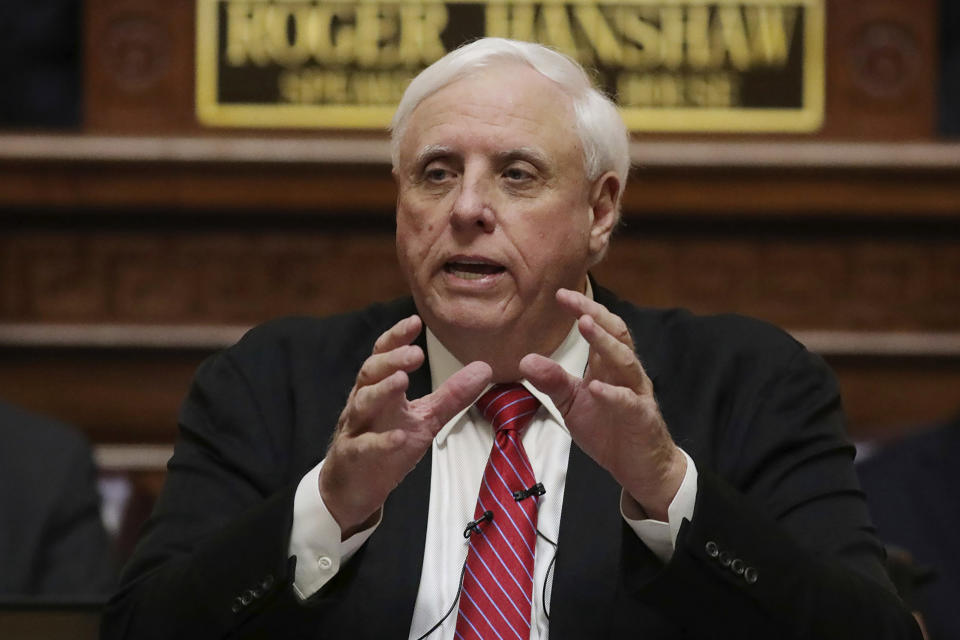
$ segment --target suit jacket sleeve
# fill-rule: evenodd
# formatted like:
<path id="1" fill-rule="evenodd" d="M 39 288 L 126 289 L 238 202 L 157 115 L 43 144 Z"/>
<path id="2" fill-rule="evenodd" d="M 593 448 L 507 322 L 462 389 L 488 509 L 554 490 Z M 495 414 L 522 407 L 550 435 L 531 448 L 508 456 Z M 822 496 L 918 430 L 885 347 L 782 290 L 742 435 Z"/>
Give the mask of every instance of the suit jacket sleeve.
<path id="1" fill-rule="evenodd" d="M 37 577 L 34 593 L 62 597 L 106 597 L 116 585 L 117 569 L 109 539 L 100 516 L 100 497 L 97 491 L 95 463 L 88 444 L 79 438 L 65 439 L 56 443 L 62 450 L 42 458 L 47 465 L 54 465 L 57 458 L 66 458 L 65 465 L 48 467 L 51 493 L 45 534 L 34 541 L 44 548 L 44 559 L 36 564 L 44 569 Z"/>
<path id="2" fill-rule="evenodd" d="M 351 581 L 350 563 L 311 600 L 301 604 L 291 589 L 295 560 L 287 556 L 296 486 L 303 474 L 321 459 L 362 358 L 358 354 L 369 353 L 376 331 L 370 333 L 368 323 L 290 319 L 256 329 L 237 345 L 202 364 L 181 410 L 179 434 L 164 489 L 122 578 L 121 589 L 109 603 L 102 622 L 102 638 L 243 637 L 261 634 L 324 637 L 324 623 L 336 617 L 342 585 Z"/>
<path id="3" fill-rule="evenodd" d="M 0 531 L 0 593 L 15 597 L 91 598 L 105 596 L 116 585 L 116 574 L 109 539 L 100 518 L 100 502 L 96 484 L 96 471 L 89 443 L 73 428 L 0 402 L 0 512 L 5 516 Z"/>
<path id="4" fill-rule="evenodd" d="M 697 500 L 692 520 L 682 525 L 673 559 L 660 570 L 652 572 L 641 543 L 625 541 L 624 578 L 626 589 L 697 638 L 777 637 L 782 638 L 920 638 L 918 626 L 894 593 L 883 568 L 883 548 L 875 536 L 852 465 L 853 450 L 845 440 L 838 389 L 825 363 L 796 344 L 757 322 L 752 339 L 760 346 L 727 359 L 707 350 L 702 356 L 718 368 L 713 378 L 682 384 L 675 394 L 666 383 L 661 404 L 668 422 L 691 420 L 698 424 L 670 425 L 678 441 L 696 460 L 699 472 Z M 676 395 L 686 395 L 698 409 L 678 412 Z"/>

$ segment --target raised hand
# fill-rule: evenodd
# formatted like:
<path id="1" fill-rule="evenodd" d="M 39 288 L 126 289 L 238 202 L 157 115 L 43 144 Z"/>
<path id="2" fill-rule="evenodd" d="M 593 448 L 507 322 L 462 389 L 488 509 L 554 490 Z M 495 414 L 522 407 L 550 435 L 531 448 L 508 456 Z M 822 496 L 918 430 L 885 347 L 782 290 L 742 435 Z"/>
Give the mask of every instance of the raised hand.
<path id="1" fill-rule="evenodd" d="M 452 376 L 431 394 L 411 401 L 405 395 L 409 382 L 408 374 L 421 366 L 425 358 L 422 348 L 410 344 L 422 329 L 421 319 L 415 314 L 399 322 L 377 339 L 371 356 L 362 365 L 341 416 L 319 477 L 319 490 L 326 506 L 340 526 L 344 539 L 372 523 L 389 494 L 415 465 L 429 448 L 435 435 L 454 415 L 474 401 L 490 381 L 492 374 L 490 367 L 482 362 L 471 363 Z"/>
<path id="2" fill-rule="evenodd" d="M 654 396 L 652 383 L 635 354 L 632 338 L 623 320 L 601 305 L 574 291 L 560 289 L 555 296 L 562 307 L 578 319 L 578 328 L 591 347 L 588 363 L 583 380 L 568 374 L 555 362 L 538 354 L 528 354 L 520 362 L 520 372 L 539 389 L 548 394 L 561 413 L 575 442 L 599 464 L 608 470 L 645 512 L 627 515 L 667 520 L 667 508 L 680 486 L 686 469 L 686 459 L 670 437 Z"/>

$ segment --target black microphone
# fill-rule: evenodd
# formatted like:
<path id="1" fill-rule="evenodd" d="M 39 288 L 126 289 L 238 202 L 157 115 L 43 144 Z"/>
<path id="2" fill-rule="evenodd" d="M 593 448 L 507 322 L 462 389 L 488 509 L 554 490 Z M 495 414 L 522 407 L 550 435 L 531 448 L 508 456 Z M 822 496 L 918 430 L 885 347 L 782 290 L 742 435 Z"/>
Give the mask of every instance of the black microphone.
<path id="1" fill-rule="evenodd" d="M 479 525 L 484 522 L 488 522 L 493 521 L 494 513 L 488 509 L 477 519 L 469 522 L 464 530 L 463 534 L 464 538 L 468 538 L 473 533 L 480 533 L 481 531 Z"/>
<path id="2" fill-rule="evenodd" d="M 514 499 L 518 502 L 532 496 L 541 496 L 545 494 L 545 489 L 542 483 L 537 483 L 527 489 L 515 491 L 512 494 Z"/>

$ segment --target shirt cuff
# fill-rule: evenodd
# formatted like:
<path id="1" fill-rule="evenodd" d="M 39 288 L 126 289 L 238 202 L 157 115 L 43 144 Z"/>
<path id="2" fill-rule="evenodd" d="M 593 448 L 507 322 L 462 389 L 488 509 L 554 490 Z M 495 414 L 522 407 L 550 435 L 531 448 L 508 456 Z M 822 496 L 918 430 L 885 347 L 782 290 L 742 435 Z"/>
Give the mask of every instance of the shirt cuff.
<path id="1" fill-rule="evenodd" d="M 662 562 L 667 563 L 672 557 L 680 527 L 684 519 L 692 520 L 696 498 L 698 473 L 693 461 L 687 453 L 681 449 L 687 463 L 684 477 L 676 494 L 668 507 L 668 522 L 649 519 L 636 520 L 626 517 L 624 507 L 625 501 L 633 499 L 623 490 L 621 494 L 621 516 L 641 540 Z"/>
<path id="2" fill-rule="evenodd" d="M 318 484 L 320 471 L 323 465 L 323 460 L 302 478 L 295 493 L 293 521 L 288 554 L 297 558 L 294 580 L 294 591 L 301 600 L 308 599 L 337 574 L 341 565 L 347 562 L 375 531 L 380 522 L 380 517 L 375 524 L 343 541 L 340 527 L 327 508 L 320 494 Z"/>

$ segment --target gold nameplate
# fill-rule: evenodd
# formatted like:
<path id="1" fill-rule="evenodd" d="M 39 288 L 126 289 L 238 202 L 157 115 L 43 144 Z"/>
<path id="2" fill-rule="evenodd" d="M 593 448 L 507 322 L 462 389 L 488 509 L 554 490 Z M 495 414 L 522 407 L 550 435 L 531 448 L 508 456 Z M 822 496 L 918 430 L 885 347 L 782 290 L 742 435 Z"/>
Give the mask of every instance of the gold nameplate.
<path id="1" fill-rule="evenodd" d="M 542 42 L 575 58 L 593 71 L 600 85 L 617 100 L 630 130 L 668 132 L 813 132 L 821 126 L 824 115 L 825 0 L 515 0 L 482 2 L 475 0 L 355 0 L 351 2 L 316 0 L 197 0 L 197 114 L 202 123 L 215 126 L 385 129 L 408 81 L 422 69 L 463 42 L 489 35 Z"/>

